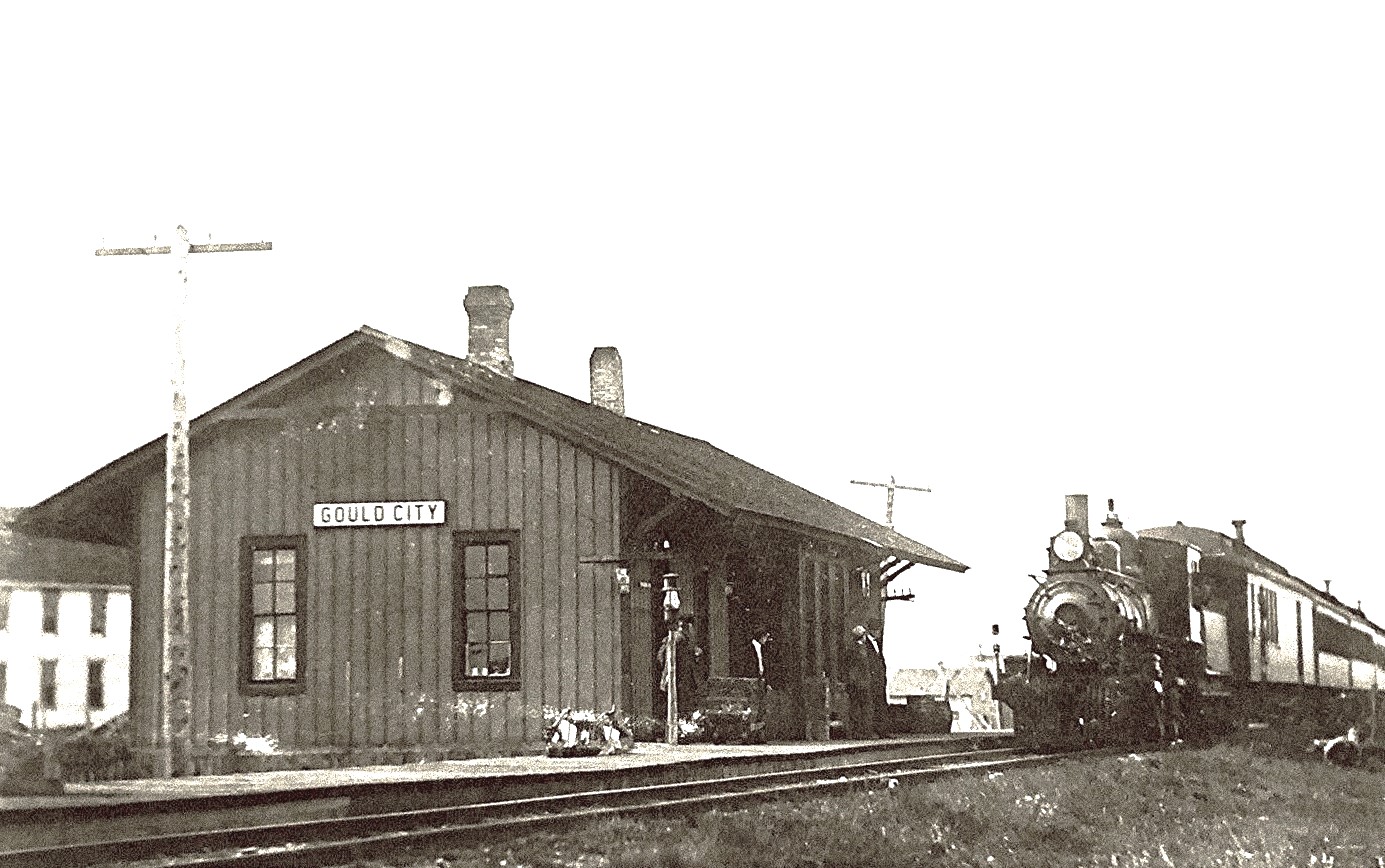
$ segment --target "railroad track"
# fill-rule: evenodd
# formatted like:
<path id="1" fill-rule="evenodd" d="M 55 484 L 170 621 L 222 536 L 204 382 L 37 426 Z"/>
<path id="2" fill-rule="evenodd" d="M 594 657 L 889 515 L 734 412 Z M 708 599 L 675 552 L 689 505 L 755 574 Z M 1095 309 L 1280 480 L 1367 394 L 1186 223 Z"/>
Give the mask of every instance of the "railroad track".
<path id="1" fill-rule="evenodd" d="M 0 853 L 0 868 L 76 868 L 80 866 L 195 866 L 199 868 L 261 868 L 265 866 L 329 866 L 393 854 L 406 847 L 464 845 L 627 813 L 644 815 L 662 811 L 700 811 L 737 802 L 791 795 L 826 795 L 853 789 L 893 785 L 945 775 L 994 770 L 1049 761 L 1073 754 L 1031 754 L 1012 748 L 995 748 L 898 759 L 834 763 L 814 768 L 535 797 L 494 802 L 140 838 Z"/>

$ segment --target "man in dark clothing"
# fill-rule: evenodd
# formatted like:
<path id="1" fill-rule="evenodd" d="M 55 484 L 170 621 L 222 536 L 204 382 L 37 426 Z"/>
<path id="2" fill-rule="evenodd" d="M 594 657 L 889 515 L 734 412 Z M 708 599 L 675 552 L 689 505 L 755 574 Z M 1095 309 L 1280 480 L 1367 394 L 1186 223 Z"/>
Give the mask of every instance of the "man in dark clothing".
<path id="1" fill-rule="evenodd" d="M 849 701 L 849 723 L 852 734 L 861 738 L 878 738 L 882 735 L 885 666 L 878 641 L 859 624 L 852 629 L 853 641 L 849 643 L 847 651 L 847 685 Z"/>
<path id="2" fill-rule="evenodd" d="M 701 663 L 702 649 L 696 646 L 695 630 L 692 618 L 687 616 L 680 619 L 672 635 L 674 640 L 674 653 L 677 670 L 676 677 L 679 716 L 686 716 L 696 709 L 701 699 L 702 676 Z M 668 687 L 668 664 L 667 649 L 668 637 L 666 636 L 658 652 L 658 665 L 661 672 L 660 691 L 666 694 Z"/>
<path id="3" fill-rule="evenodd" d="M 738 649 L 732 660 L 732 672 L 735 677 L 758 679 L 768 687 L 772 682 L 772 671 L 770 658 L 771 632 L 767 629 L 757 626 L 748 642 L 743 643 Z"/>

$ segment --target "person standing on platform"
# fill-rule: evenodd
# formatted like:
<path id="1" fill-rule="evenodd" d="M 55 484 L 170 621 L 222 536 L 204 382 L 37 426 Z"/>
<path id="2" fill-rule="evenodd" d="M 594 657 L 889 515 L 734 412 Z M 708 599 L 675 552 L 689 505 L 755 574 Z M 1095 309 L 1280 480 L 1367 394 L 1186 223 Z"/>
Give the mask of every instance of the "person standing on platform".
<path id="1" fill-rule="evenodd" d="M 771 633 L 767 628 L 757 627 L 753 630 L 750 640 L 742 645 L 733 659 L 733 673 L 736 677 L 757 679 L 768 689 L 772 683 L 772 673 L 770 657 Z"/>
<path id="2" fill-rule="evenodd" d="M 852 629 L 853 640 L 848 647 L 847 685 L 849 701 L 849 724 L 853 735 L 860 738 L 878 738 L 881 734 L 881 702 L 884 696 L 884 663 L 878 642 L 860 624 Z"/>

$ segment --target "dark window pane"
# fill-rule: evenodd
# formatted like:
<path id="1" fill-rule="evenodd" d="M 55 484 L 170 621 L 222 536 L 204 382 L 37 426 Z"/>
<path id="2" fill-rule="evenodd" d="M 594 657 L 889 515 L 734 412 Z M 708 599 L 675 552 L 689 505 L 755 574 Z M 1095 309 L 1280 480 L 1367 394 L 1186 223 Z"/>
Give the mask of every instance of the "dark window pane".
<path id="1" fill-rule="evenodd" d="M 87 707 L 93 709 L 101 709 L 105 708 L 104 695 L 104 660 L 89 660 L 87 678 Z"/>
<path id="2" fill-rule="evenodd" d="M 470 545 L 466 547 L 464 573 L 468 577 L 482 577 L 486 575 L 486 546 Z"/>
<path id="3" fill-rule="evenodd" d="M 489 674 L 493 676 L 509 676 L 511 667 L 511 650 L 509 641 L 493 641 L 489 643 L 490 648 L 489 661 Z"/>
<path id="4" fill-rule="evenodd" d="M 252 586 L 252 614 L 258 615 L 273 612 L 273 591 L 275 586 L 271 583 L 258 583 Z"/>
<path id="5" fill-rule="evenodd" d="M 60 592 L 56 590 L 43 590 L 42 595 L 42 630 L 46 633 L 58 633 L 58 619 Z"/>
<path id="6" fill-rule="evenodd" d="M 96 590 L 91 592 L 91 627 L 90 632 L 95 635 L 105 635 L 107 628 L 108 595 L 105 590 Z"/>
<path id="7" fill-rule="evenodd" d="M 253 555 L 252 582 L 267 582 L 273 580 L 273 568 L 274 554 L 272 550 L 256 550 Z"/>
<path id="8" fill-rule="evenodd" d="M 494 609 L 508 609 L 510 605 L 509 598 L 509 581 L 507 577 L 491 578 L 487 583 L 489 590 L 487 608 Z"/>
<path id="9" fill-rule="evenodd" d="M 466 616 L 467 642 L 484 642 L 488 638 L 486 630 L 486 614 L 483 610 L 479 612 L 468 612 Z"/>
<path id="10" fill-rule="evenodd" d="M 509 639 L 510 635 L 510 615 L 508 611 L 492 612 L 489 618 L 489 634 L 487 638 L 494 640 Z"/>
<path id="11" fill-rule="evenodd" d="M 486 580 L 482 578 L 467 578 L 465 585 L 465 609 L 474 610 L 486 608 Z"/>
<path id="12" fill-rule="evenodd" d="M 487 548 L 488 574 L 493 576 L 509 574 L 509 544 L 491 544 Z"/>

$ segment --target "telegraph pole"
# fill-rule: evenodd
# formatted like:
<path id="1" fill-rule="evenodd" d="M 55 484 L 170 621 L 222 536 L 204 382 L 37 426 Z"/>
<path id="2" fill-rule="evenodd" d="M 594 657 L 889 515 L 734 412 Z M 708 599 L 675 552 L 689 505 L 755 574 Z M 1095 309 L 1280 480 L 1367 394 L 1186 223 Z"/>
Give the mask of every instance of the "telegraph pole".
<path id="1" fill-rule="evenodd" d="M 887 488 L 886 526 L 893 529 L 893 508 L 896 489 L 926 492 L 931 492 L 931 489 L 897 484 L 892 474 L 888 483 L 870 482 L 852 480 L 850 484 L 856 484 L 875 487 L 882 487 Z"/>
<path id="2" fill-rule="evenodd" d="M 166 492 L 160 704 L 159 737 L 156 776 L 166 778 L 193 773 L 191 746 L 191 715 L 188 612 L 188 546 L 190 517 L 188 420 L 184 381 L 185 367 L 183 331 L 188 295 L 188 254 L 199 253 L 272 250 L 272 242 L 193 245 L 187 241 L 187 229 L 179 225 L 175 244 L 133 248 L 98 248 L 96 256 L 174 254 L 179 257 L 174 332 L 174 357 L 171 374 L 172 416 L 166 443 Z"/>

